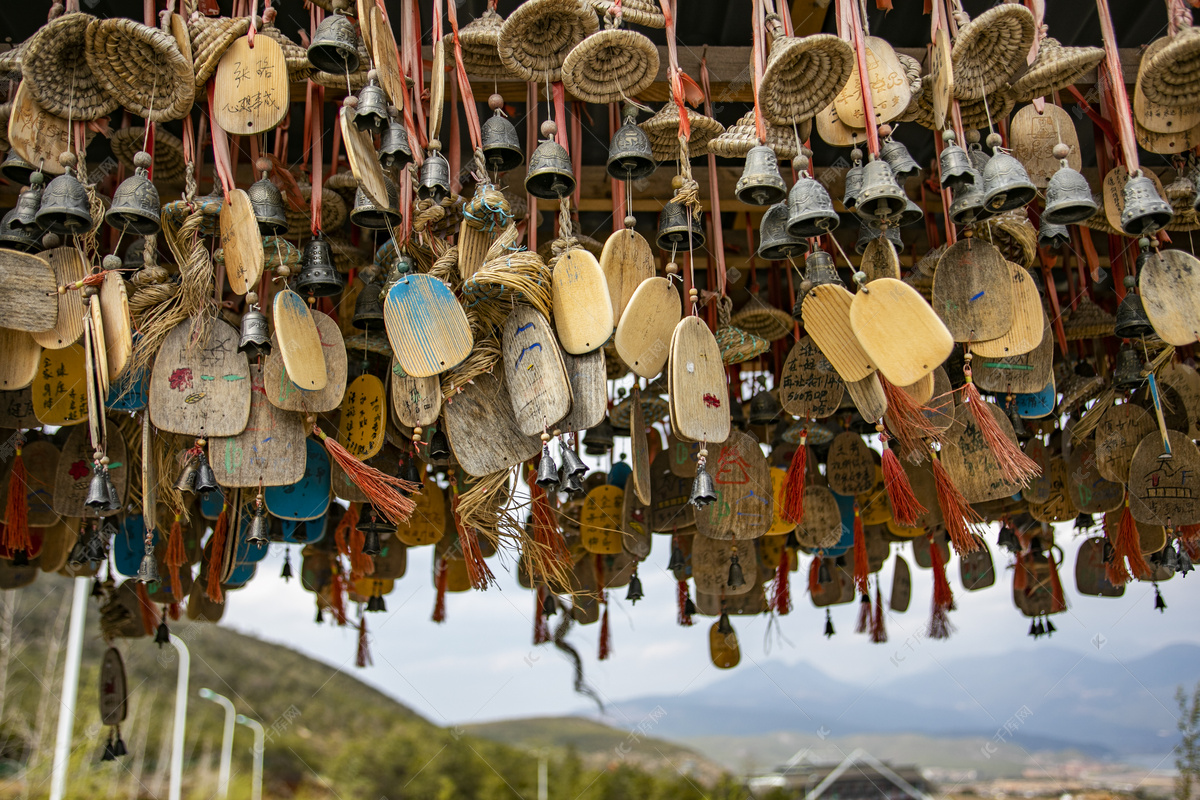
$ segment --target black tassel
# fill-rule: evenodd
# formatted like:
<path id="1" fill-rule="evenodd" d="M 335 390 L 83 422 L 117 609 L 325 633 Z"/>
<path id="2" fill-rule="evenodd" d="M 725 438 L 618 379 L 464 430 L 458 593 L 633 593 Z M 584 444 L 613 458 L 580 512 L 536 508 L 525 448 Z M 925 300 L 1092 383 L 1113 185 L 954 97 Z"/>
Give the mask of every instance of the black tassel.
<path id="1" fill-rule="evenodd" d="M 318 608 L 315 621 L 319 624 L 324 623 L 323 611 L 319 606 Z"/>
<path id="2" fill-rule="evenodd" d="M 681 549 L 677 544 L 673 544 L 667 569 L 677 575 L 686 567 L 684 556 Z"/>
<path id="3" fill-rule="evenodd" d="M 1052 636 L 1053 633 L 1056 632 L 1056 628 L 1048 617 L 1045 624 L 1046 632 L 1046 636 Z"/>
<path id="4" fill-rule="evenodd" d="M 1036 621 L 1031 621 L 1029 630 L 1028 635 L 1036 638 L 1037 633 L 1036 628 Z"/>
<path id="5" fill-rule="evenodd" d="M 637 601 L 643 599 L 644 596 L 642 584 L 639 578 L 635 566 L 635 571 L 629 582 L 626 600 L 635 605 Z"/>
<path id="6" fill-rule="evenodd" d="M 685 608 L 685 616 L 690 617 L 697 613 L 697 608 L 691 597 L 689 593 L 686 599 Z"/>
<path id="7" fill-rule="evenodd" d="M 118 729 L 113 751 L 114 757 L 122 757 L 128 754 L 127 748 L 121 737 Z"/>
<path id="8" fill-rule="evenodd" d="M 1160 611 L 1160 613 L 1164 613 L 1167 608 L 1166 604 L 1156 583 L 1154 586 L 1156 596 L 1155 603 L 1155 609 Z"/>
<path id="9" fill-rule="evenodd" d="M 12 566 L 29 566 L 28 554 L 27 551 L 23 550 L 17 550 L 12 553 Z"/>
<path id="10" fill-rule="evenodd" d="M 281 576 L 287 583 L 293 576 L 292 567 L 290 561 L 290 548 L 285 550 L 285 561 L 282 569 Z"/>
<path id="11" fill-rule="evenodd" d="M 828 638 L 832 637 L 835 633 L 834 627 L 832 622 L 830 610 L 827 608 L 824 635 Z"/>

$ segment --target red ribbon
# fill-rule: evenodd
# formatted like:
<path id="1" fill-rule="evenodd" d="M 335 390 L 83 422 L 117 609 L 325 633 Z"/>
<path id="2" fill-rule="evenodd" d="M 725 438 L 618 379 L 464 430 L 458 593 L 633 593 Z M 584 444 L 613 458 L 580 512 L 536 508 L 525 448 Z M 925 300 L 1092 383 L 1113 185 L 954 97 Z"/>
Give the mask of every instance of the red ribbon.
<path id="1" fill-rule="evenodd" d="M 458 84 L 473 148 L 477 150 L 482 147 L 481 128 L 477 108 L 463 60 L 456 9 L 457 3 L 452 1 L 447 6 L 447 11 L 453 34 L 454 52 Z"/>

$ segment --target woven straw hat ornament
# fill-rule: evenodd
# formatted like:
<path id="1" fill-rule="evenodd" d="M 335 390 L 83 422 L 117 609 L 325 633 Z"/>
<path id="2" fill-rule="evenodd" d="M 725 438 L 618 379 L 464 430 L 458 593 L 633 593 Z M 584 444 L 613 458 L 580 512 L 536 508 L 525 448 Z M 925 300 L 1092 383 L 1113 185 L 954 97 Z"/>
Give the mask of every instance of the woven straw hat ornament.
<path id="1" fill-rule="evenodd" d="M 587 37 L 570 51 L 562 65 L 562 81 L 570 93 L 586 102 L 604 104 L 616 102 L 641 93 L 653 83 L 659 68 L 659 57 L 657 49 L 650 40 L 640 33 L 613 26 L 614 16 L 608 15 L 609 27 Z"/>
<path id="2" fill-rule="evenodd" d="M 768 15 L 768 26 L 773 38 L 770 54 L 759 88 L 759 101 L 764 117 L 774 124 L 788 126 L 805 121 L 830 104 L 849 78 L 856 56 L 851 45 L 834 35 L 820 34 L 797 38 L 783 35 L 782 23 L 777 15 Z"/>
<path id="3" fill-rule="evenodd" d="M 500 59 L 509 72 L 522 80 L 541 83 L 562 81 L 562 66 L 571 50 L 588 36 L 596 32 L 599 26 L 595 11 L 583 0 L 529 0 L 521 5 L 504 22 L 499 33 L 498 50 Z"/>
<path id="4" fill-rule="evenodd" d="M 461 28 L 459 35 L 463 62 L 468 74 L 482 78 L 507 79 L 514 77 L 502 62 L 498 50 L 500 33 L 504 20 L 490 4 L 481 15 Z"/>
<path id="5" fill-rule="evenodd" d="M 1047 37 L 1040 42 L 1037 58 L 1025 73 L 1012 83 L 1011 90 L 1017 102 L 1027 102 L 1039 97 L 1046 97 L 1077 82 L 1084 74 L 1097 66 L 1104 57 L 1104 49 L 1093 47 L 1064 47 L 1054 37 Z"/>
<path id="6" fill-rule="evenodd" d="M 1153 103 L 1170 107 L 1193 108 L 1200 106 L 1200 93 L 1196 90 L 1200 82 L 1200 30 L 1191 26 L 1191 11 L 1184 3 L 1167 4 L 1172 15 L 1170 21 L 1174 34 L 1166 45 L 1149 57 L 1149 61 L 1143 63 L 1137 82 L 1147 100 Z"/>
<path id="7" fill-rule="evenodd" d="M 709 150 L 720 157 L 731 158 L 744 158 L 751 148 L 759 144 L 753 111 L 750 111 L 708 144 Z M 797 139 L 802 142 L 808 140 L 811 136 L 813 124 L 810 119 L 798 124 L 798 133 L 790 126 L 783 126 L 767 123 L 767 136 L 765 144 L 773 149 L 780 160 L 792 160 L 799 154 Z"/>
<path id="8" fill-rule="evenodd" d="M 639 125 L 649 138 L 653 155 L 656 161 L 671 161 L 679 159 L 679 106 L 674 102 L 667 102 L 654 116 Z M 689 156 L 693 158 L 708 154 L 708 143 L 724 131 L 724 127 L 718 122 L 685 106 L 690 126 L 690 133 L 688 141 Z"/>
<path id="9" fill-rule="evenodd" d="M 198 13 L 196 0 L 185 0 L 184 7 L 189 12 L 188 21 L 188 30 L 191 42 L 195 86 L 198 94 L 202 93 L 207 82 L 215 73 L 221 58 L 234 41 L 247 34 L 250 24 L 249 18 L 209 17 Z"/>
<path id="10" fill-rule="evenodd" d="M 95 20 L 87 26 L 85 54 L 88 66 L 106 93 L 128 110 L 153 122 L 165 122 L 183 118 L 191 110 L 195 95 L 193 64 L 183 55 L 171 34 L 126 18 Z"/>
<path id="11" fill-rule="evenodd" d="M 76 12 L 59 16 L 38 30 L 26 43 L 21 59 L 23 80 L 40 106 L 55 115 L 74 120 L 91 121 L 107 115 L 119 106 L 118 100 L 107 92 L 88 62 L 86 35 L 88 26 L 97 19 L 90 15 Z"/>
<path id="12" fill-rule="evenodd" d="M 626 22 L 646 27 L 662 29 L 666 24 L 662 11 L 656 0 L 621 0 L 621 11 L 622 19 Z M 615 0 L 587 0 L 601 15 L 605 14 L 615 7 Z"/>
<path id="13" fill-rule="evenodd" d="M 991 8 L 970 22 L 962 12 L 956 13 L 956 18 L 962 20 L 951 54 L 954 77 L 954 95 L 961 100 L 978 100 L 1007 85 L 1010 79 L 1025 63 L 1034 41 L 1035 26 L 1033 12 L 1021 5 L 1006 3 Z"/>

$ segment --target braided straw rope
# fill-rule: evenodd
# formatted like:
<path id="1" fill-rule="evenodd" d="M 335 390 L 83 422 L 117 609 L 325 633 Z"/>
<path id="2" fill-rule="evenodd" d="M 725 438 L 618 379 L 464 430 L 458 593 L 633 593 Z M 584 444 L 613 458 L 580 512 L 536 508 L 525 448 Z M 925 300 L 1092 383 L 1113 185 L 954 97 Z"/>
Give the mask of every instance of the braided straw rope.
<path id="1" fill-rule="evenodd" d="M 655 0 L 622 0 L 620 14 L 622 21 L 646 27 L 660 29 L 665 28 L 665 18 L 662 13 L 661 8 Z M 615 10 L 615 0 L 587 0 L 603 16 L 612 17 Z"/>
<path id="2" fill-rule="evenodd" d="M 954 77 L 954 95 L 961 100 L 977 100 L 1007 85 L 1009 80 L 1025 62 L 1034 41 L 1035 26 L 1032 12 L 1023 6 L 1013 3 L 1006 3 L 991 8 L 960 28 L 951 53 Z"/>
<path id="3" fill-rule="evenodd" d="M 569 52 L 586 37 L 596 32 L 599 26 L 596 12 L 582 0 L 526 0 L 502 24 L 497 45 L 500 60 L 509 72 L 524 81 L 550 83 L 562 80 L 562 66 Z"/>
<path id="4" fill-rule="evenodd" d="M 790 126 L 811 118 L 831 103 L 850 77 L 855 58 L 854 52 L 849 44 L 836 36 L 825 34 L 815 34 L 802 38 L 779 36 L 773 42 L 770 54 L 759 88 L 759 104 L 765 118 L 774 124 Z"/>
<path id="5" fill-rule="evenodd" d="M 186 173 L 182 141 L 162 126 L 155 126 L 153 162 L 153 173 L 154 181 L 172 183 L 182 180 Z M 133 158 L 136 153 L 141 150 L 145 137 L 145 128 L 137 126 L 115 130 L 109 140 L 114 157 L 131 172 L 135 169 Z"/>
<path id="6" fill-rule="evenodd" d="M 90 69 L 106 93 L 131 112 L 155 122 L 165 122 L 183 118 L 191 109 L 195 96 L 193 67 L 180 51 L 171 34 L 126 18 L 95 20 L 86 28 L 86 58 Z"/>
<path id="7" fill-rule="evenodd" d="M 604 104 L 617 102 L 639 94 L 652 85 L 659 70 L 659 57 L 657 49 L 649 39 L 638 32 L 616 28 L 610 28 L 587 37 L 570 51 L 562 65 L 562 79 L 567 91 L 586 102 Z"/>
<path id="8" fill-rule="evenodd" d="M 441 390 L 446 402 L 450 402 L 459 391 L 479 375 L 492 372 L 502 355 L 502 348 L 498 333 L 494 332 L 489 335 L 481 337 L 477 335 L 471 351 L 465 360 L 453 369 L 445 373 L 441 385 Z"/>
<path id="9" fill-rule="evenodd" d="M 96 19 L 92 15 L 71 12 L 49 22 L 27 40 L 21 59 L 23 81 L 43 109 L 64 118 L 87 121 L 106 116 L 119 106 L 117 99 L 109 95 L 88 63 L 86 41 L 87 28 Z"/>
<path id="10" fill-rule="evenodd" d="M 515 250 L 515 244 L 519 234 L 515 225 L 510 224 L 492 244 L 485 256 L 483 266 L 463 284 L 463 304 L 475 311 L 484 323 L 500 326 L 518 303 L 527 303 L 549 320 L 552 313 L 551 288 L 551 271 L 539 255 L 525 250 Z"/>

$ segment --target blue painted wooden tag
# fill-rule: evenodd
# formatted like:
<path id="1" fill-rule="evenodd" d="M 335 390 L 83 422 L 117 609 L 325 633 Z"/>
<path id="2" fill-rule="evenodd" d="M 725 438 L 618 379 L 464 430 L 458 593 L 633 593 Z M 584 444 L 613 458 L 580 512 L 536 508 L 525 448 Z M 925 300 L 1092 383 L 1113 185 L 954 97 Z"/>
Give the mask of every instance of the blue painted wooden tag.
<path id="1" fill-rule="evenodd" d="M 1012 401 L 1017 413 L 1021 418 L 1034 419 L 1046 417 L 1052 413 L 1056 405 L 1057 398 L 1055 382 L 1051 380 L 1043 389 L 1035 393 L 1023 393 L 1015 394 Z M 1002 406 L 1007 411 L 1008 406 L 1006 397 L 1000 395 L 999 399 Z"/>
<path id="2" fill-rule="evenodd" d="M 310 438 L 306 440 L 306 465 L 304 477 L 298 482 L 289 486 L 267 487 L 264 492 L 267 507 L 271 514 L 283 520 L 309 520 L 319 518 L 325 514 L 330 501 L 331 485 L 329 456 L 322 445 Z"/>
<path id="3" fill-rule="evenodd" d="M 147 369 L 137 370 L 128 367 L 116 380 L 111 382 L 109 392 L 104 406 L 110 409 L 130 411 L 140 410 L 148 406 L 150 375 Z M 140 333 L 135 333 L 133 339 L 135 346 L 140 338 Z"/>
<path id="4" fill-rule="evenodd" d="M 388 338 L 398 361 L 408 375 L 418 378 L 433 376 L 455 367 L 468 355 L 473 344 L 473 339 L 465 313 L 451 290 L 442 282 L 426 274 L 408 274 L 390 288 L 385 303 L 385 323 Z"/>
<path id="5" fill-rule="evenodd" d="M 112 549 L 114 564 L 118 572 L 127 577 L 136 577 L 145 551 L 145 528 L 144 519 L 139 515 L 129 515 L 121 523 L 118 534 L 113 538 Z M 157 544 L 157 531 L 153 540 Z"/>
<path id="6" fill-rule="evenodd" d="M 851 496 L 845 496 L 833 493 L 841 514 L 842 528 L 842 535 L 838 542 L 829 548 L 816 551 L 824 557 L 837 557 L 843 555 L 853 547 L 854 539 L 854 512 L 855 498 Z"/>

